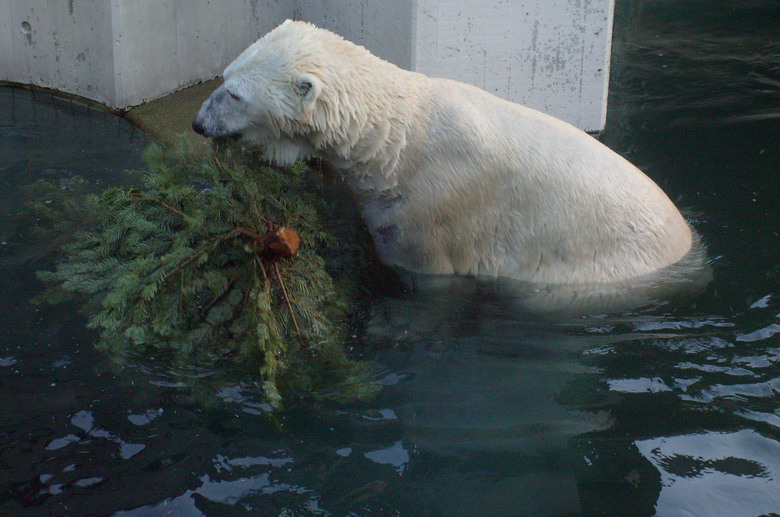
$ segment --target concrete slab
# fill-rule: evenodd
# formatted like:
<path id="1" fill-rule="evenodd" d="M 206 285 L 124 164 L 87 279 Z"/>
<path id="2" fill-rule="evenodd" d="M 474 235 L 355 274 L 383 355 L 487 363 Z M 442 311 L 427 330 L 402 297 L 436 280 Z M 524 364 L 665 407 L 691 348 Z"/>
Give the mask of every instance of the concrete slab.
<path id="1" fill-rule="evenodd" d="M 128 120 L 148 133 L 157 140 L 167 146 L 175 147 L 179 145 L 183 139 L 192 149 L 194 153 L 204 153 L 210 149 L 210 140 L 195 133 L 191 127 L 192 121 L 203 103 L 208 97 L 222 82 L 221 78 L 204 82 L 178 91 L 128 110 L 124 115 Z"/>

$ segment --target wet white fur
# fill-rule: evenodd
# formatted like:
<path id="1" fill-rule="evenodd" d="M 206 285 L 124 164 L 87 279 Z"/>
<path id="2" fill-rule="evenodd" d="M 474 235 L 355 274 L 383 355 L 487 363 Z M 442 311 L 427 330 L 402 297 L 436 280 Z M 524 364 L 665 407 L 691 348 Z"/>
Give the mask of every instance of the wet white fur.
<path id="1" fill-rule="evenodd" d="M 651 273 L 680 259 L 691 248 L 691 231 L 678 210 L 657 185 L 630 163 L 587 134 L 558 119 L 496 97 L 470 85 L 402 70 L 332 33 L 303 22 L 286 22 L 246 49 L 224 72 L 225 83 L 204 105 L 197 118 L 208 128 L 210 124 L 264 146 L 268 157 L 281 164 L 312 156 L 322 157 L 344 174 L 354 191 L 383 262 L 423 273 L 502 276 L 534 282 L 577 284 L 623 280 Z M 220 90 L 230 91 L 239 101 L 223 93 L 221 103 L 213 102 Z"/>

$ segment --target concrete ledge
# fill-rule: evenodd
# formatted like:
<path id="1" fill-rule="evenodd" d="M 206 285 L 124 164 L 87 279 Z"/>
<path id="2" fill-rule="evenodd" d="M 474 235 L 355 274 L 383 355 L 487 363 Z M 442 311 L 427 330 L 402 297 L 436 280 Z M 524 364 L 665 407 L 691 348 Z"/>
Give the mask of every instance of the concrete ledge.
<path id="1" fill-rule="evenodd" d="M 201 105 L 208 97 L 221 83 L 221 79 L 215 79 L 184 89 L 128 110 L 125 115 L 128 120 L 148 133 L 166 146 L 177 147 L 184 140 L 192 149 L 196 153 L 205 153 L 211 148 L 211 141 L 195 133 L 191 128 L 191 124 Z"/>

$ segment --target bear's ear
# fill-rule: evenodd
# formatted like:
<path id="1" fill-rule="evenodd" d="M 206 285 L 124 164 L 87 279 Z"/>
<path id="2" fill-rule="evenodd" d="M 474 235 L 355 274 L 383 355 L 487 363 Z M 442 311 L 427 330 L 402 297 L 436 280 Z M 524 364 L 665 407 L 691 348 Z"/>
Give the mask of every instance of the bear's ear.
<path id="1" fill-rule="evenodd" d="M 302 74 L 294 80 L 294 86 L 295 90 L 301 98 L 304 105 L 309 105 L 316 101 L 320 94 L 321 90 L 321 81 L 316 76 L 309 74 Z"/>

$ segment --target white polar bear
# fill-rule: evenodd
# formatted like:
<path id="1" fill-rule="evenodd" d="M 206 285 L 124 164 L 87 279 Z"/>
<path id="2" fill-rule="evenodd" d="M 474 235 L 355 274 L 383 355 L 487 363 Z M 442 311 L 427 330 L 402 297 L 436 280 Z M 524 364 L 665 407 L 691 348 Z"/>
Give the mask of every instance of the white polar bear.
<path id="1" fill-rule="evenodd" d="M 198 133 L 215 138 L 235 137 L 264 147 L 269 160 L 285 165 L 306 157 L 321 157 L 344 174 L 356 196 L 380 257 L 386 264 L 421 273 L 497 276 L 550 284 L 587 284 L 622 281 L 646 275 L 677 261 L 692 248 L 692 232 L 679 212 L 663 191 L 637 168 L 587 134 L 558 119 L 496 97 L 476 87 L 446 79 L 438 79 L 400 69 L 339 36 L 308 23 L 287 21 L 249 47 L 224 71 L 224 82 L 203 105 L 192 126 Z"/>

